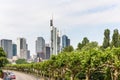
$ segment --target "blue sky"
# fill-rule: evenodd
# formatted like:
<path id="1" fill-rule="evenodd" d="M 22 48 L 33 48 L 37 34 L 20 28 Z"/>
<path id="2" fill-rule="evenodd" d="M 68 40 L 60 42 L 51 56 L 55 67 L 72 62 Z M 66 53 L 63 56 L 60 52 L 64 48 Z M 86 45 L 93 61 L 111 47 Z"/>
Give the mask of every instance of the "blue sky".
<path id="1" fill-rule="evenodd" d="M 49 21 L 51 18 L 53 13 L 54 23 L 54 24 L 61 32 L 61 34 L 66 34 L 71 40 L 71 46 L 72 44 L 75 48 L 76 47 L 78 43 L 82 41 L 83 37 L 89 37 L 87 38 L 91 41 L 97 41 L 101 46 L 103 39 L 103 34 L 105 29 L 108 28 L 111 30 L 111 34 L 112 34 L 114 29 L 116 29 L 116 28 L 120 30 L 120 1 L 118 0 L 0 0 L 0 39 L 12 39 L 15 44 L 18 37 L 25 37 L 26 39 L 32 54 L 36 53 L 35 52 L 35 41 L 37 37 L 42 36 L 46 40 L 46 44 L 50 42 L 50 30 Z"/>

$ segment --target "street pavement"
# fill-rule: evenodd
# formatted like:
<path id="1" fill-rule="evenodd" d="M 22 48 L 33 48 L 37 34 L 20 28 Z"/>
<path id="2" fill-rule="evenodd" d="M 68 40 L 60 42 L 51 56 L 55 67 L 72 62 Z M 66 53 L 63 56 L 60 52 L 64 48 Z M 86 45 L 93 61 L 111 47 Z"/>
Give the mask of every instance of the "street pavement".
<path id="1" fill-rule="evenodd" d="M 32 75 L 20 72 L 14 71 L 10 71 L 8 72 L 12 72 L 16 75 L 16 79 L 13 80 L 43 80 L 41 79 L 37 79 L 39 78 Z M 5 70 L 5 72 L 6 72 L 6 71 Z"/>

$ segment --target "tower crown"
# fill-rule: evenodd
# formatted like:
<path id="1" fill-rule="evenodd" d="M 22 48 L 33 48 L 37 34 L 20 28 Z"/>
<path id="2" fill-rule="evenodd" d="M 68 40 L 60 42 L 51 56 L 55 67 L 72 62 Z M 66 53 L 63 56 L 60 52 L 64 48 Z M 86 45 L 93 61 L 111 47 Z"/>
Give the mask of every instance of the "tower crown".
<path id="1" fill-rule="evenodd" d="M 53 26 L 53 19 L 51 19 L 50 22 L 50 26 Z"/>
<path id="2" fill-rule="evenodd" d="M 52 18 L 50 20 L 50 26 L 53 26 L 53 15 L 52 13 Z"/>

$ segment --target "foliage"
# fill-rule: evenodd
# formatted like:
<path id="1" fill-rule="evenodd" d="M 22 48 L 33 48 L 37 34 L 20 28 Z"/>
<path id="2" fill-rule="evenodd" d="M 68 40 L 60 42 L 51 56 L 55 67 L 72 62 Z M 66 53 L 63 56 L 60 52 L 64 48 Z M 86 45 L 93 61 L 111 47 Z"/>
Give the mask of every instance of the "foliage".
<path id="1" fill-rule="evenodd" d="M 87 44 L 81 49 L 84 50 L 91 50 L 89 49 L 97 48 L 98 47 L 98 43 L 96 42 L 91 42 Z"/>
<path id="2" fill-rule="evenodd" d="M 77 48 L 77 50 L 81 50 L 83 46 L 81 43 L 78 43 Z"/>
<path id="3" fill-rule="evenodd" d="M 99 49 L 93 48 L 88 49 L 90 50 L 86 50 L 67 52 L 63 52 L 57 55 L 58 56 L 54 55 L 48 60 L 43 62 L 37 63 L 25 64 L 9 65 L 5 66 L 9 69 L 13 69 L 15 70 L 22 71 L 37 74 L 45 78 L 45 77 L 49 77 L 49 79 L 60 79 L 77 80 L 82 79 L 91 80 L 89 79 L 96 80 L 119 80 L 120 78 L 118 77 L 120 73 L 120 48 L 114 48 L 112 49 L 108 48 L 103 51 Z"/>
<path id="4" fill-rule="evenodd" d="M 104 32 L 104 39 L 102 47 L 105 49 L 106 48 L 110 46 L 110 30 L 108 29 L 107 28 Z"/>
<path id="5" fill-rule="evenodd" d="M 120 46 L 119 41 L 119 33 L 118 29 L 115 29 L 112 37 L 112 41 L 111 45 L 115 47 L 119 47 Z"/>
<path id="6" fill-rule="evenodd" d="M 69 47 L 65 47 L 63 50 L 63 52 L 71 52 L 75 49 L 71 46 L 67 46 Z"/>
<path id="7" fill-rule="evenodd" d="M 0 73 L 0 77 L 2 77 L 2 69 L 1 68 L 5 66 L 6 64 L 7 62 L 8 64 L 8 61 L 6 57 L 6 55 L 3 49 L 0 47 Z"/>
<path id="8" fill-rule="evenodd" d="M 89 43 L 89 41 L 87 37 L 84 37 L 82 41 L 82 43 L 78 43 L 77 48 L 77 50 L 80 50 Z"/>
<path id="9" fill-rule="evenodd" d="M 17 61 L 16 59 L 16 64 L 26 64 L 28 62 L 24 59 L 18 59 Z"/>
<path id="10" fill-rule="evenodd" d="M 6 63 L 8 63 L 8 61 L 6 57 L 6 54 L 2 48 L 0 46 L 0 68 L 4 66 L 5 66 Z"/>
<path id="11" fill-rule="evenodd" d="M 84 37 L 82 41 L 82 45 L 84 46 L 89 43 L 89 41 L 87 37 Z"/>

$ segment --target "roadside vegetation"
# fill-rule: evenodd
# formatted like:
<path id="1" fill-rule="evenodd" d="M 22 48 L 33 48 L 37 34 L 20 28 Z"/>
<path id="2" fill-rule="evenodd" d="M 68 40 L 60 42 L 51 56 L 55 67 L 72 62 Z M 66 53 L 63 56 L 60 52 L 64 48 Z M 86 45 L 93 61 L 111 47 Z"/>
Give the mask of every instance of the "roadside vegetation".
<path id="1" fill-rule="evenodd" d="M 3 68 L 8 62 L 7 57 L 6 59 L 6 54 L 2 48 L 0 46 L 0 78 L 4 77 L 3 76 L 2 66 Z"/>

